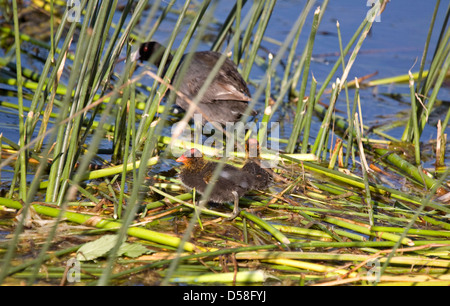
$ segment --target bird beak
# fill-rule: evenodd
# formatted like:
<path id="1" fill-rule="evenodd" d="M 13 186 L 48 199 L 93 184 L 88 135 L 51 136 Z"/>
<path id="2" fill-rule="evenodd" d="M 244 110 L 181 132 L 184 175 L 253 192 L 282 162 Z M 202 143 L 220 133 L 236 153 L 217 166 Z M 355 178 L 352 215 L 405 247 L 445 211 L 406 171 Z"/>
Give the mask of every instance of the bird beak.
<path id="1" fill-rule="evenodd" d="M 177 159 L 176 158 L 176 162 L 179 162 L 186 163 L 188 159 L 186 156 L 183 155 Z"/>

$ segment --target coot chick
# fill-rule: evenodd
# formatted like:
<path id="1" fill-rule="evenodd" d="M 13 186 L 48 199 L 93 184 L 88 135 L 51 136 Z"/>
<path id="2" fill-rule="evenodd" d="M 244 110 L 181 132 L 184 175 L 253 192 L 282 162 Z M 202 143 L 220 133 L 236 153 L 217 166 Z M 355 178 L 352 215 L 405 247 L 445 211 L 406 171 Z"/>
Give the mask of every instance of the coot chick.
<path id="1" fill-rule="evenodd" d="M 203 126 L 206 122 L 217 122 L 224 125 L 228 122 L 235 122 L 239 121 L 246 109 L 251 98 L 251 95 L 246 83 L 238 71 L 236 66 L 230 59 L 226 58 L 210 85 L 197 105 L 197 109 L 193 113 L 202 115 Z M 173 85 L 178 84 L 178 90 L 189 99 L 193 101 L 219 59 L 222 55 L 219 53 L 211 51 L 202 51 L 183 55 L 171 81 Z M 144 43 L 140 46 L 139 50 L 132 54 L 132 60 L 136 60 L 145 61 L 150 60 L 155 65 L 159 67 L 166 48 L 157 42 L 152 41 Z M 175 103 L 186 111 L 189 107 L 189 103 L 184 99 L 177 95 Z M 166 70 L 172 60 L 172 55 L 169 55 L 165 68 Z M 253 109 L 250 115 L 253 116 L 257 114 Z M 179 82 L 180 74 L 183 74 L 183 79 Z M 184 65 L 188 65 L 183 73 Z"/>
<path id="2" fill-rule="evenodd" d="M 267 189 L 271 185 L 273 181 L 273 177 L 271 169 L 266 168 L 261 167 L 260 147 L 258 141 L 252 138 L 247 141 L 245 148 L 246 154 L 246 161 L 242 169 L 242 170 L 251 174 L 254 178 L 254 183 L 251 189 L 262 190 Z"/>
<path id="3" fill-rule="evenodd" d="M 209 200 L 216 203 L 234 202 L 234 208 L 233 212 L 228 219 L 231 220 L 239 215 L 239 198 L 252 188 L 255 183 L 251 174 L 233 166 L 225 164 L 217 179 L 210 195 Z M 184 164 L 179 175 L 181 182 L 188 188 L 195 188 L 198 193 L 203 194 L 207 188 L 208 184 L 212 183 L 211 178 L 216 168 L 219 164 L 215 162 L 207 161 L 203 158 L 201 152 L 196 149 L 192 149 L 187 151 L 180 157 L 176 161 Z"/>

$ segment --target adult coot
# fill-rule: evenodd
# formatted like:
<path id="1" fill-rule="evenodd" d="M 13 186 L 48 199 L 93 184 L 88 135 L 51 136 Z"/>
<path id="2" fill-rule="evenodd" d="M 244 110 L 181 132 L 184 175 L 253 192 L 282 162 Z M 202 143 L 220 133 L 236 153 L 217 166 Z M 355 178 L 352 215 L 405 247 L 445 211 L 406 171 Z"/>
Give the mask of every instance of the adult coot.
<path id="1" fill-rule="evenodd" d="M 255 138 L 250 138 L 246 143 L 245 149 L 246 153 L 246 161 L 243 167 L 242 166 L 242 171 L 248 172 L 250 174 L 254 177 L 254 183 L 251 189 L 262 190 L 267 189 L 271 185 L 273 181 L 273 175 L 271 169 L 261 167 L 260 147 L 258 142 Z"/>
<path id="2" fill-rule="evenodd" d="M 225 164 L 217 179 L 214 183 L 214 187 L 209 197 L 210 201 L 217 203 L 234 202 L 234 208 L 233 212 L 228 219 L 233 220 L 239 213 L 239 198 L 252 188 L 255 184 L 253 175 L 238 168 Z M 187 151 L 175 161 L 184 163 L 179 176 L 182 183 L 189 188 L 195 188 L 198 193 L 203 194 L 209 184 L 213 183 L 211 179 L 216 168 L 219 164 L 215 162 L 207 161 L 203 158 L 201 152 L 196 149 L 192 149 Z"/>
<path id="3" fill-rule="evenodd" d="M 224 125 L 228 122 L 238 122 L 245 111 L 251 98 L 251 95 L 246 83 L 238 71 L 236 66 L 230 59 L 226 58 L 216 75 L 198 104 L 194 114 L 202 114 L 202 124 L 204 125 L 207 121 L 212 122 L 217 122 Z M 203 51 L 183 55 L 183 56 L 176 70 L 171 83 L 176 86 L 178 86 L 178 90 L 192 102 L 195 98 L 222 54 L 211 51 Z M 155 65 L 159 67 L 161 63 L 162 57 L 166 48 L 159 43 L 154 41 L 143 43 L 138 50 L 132 54 L 132 60 L 136 60 L 145 61 L 150 60 Z M 185 99 L 177 95 L 175 103 L 186 111 L 189 107 L 189 102 Z M 172 55 L 169 55 L 165 68 L 166 70 L 172 59 Z M 253 116 L 257 114 L 253 109 L 250 115 Z M 182 73 L 182 80 L 178 80 Z"/>

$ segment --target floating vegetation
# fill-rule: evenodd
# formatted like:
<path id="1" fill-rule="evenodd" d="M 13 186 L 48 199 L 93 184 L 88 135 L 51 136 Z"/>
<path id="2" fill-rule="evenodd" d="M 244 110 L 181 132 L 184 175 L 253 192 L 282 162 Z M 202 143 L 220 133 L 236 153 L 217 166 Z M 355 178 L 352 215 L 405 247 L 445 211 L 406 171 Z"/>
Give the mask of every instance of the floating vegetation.
<path id="1" fill-rule="evenodd" d="M 337 28 L 341 53 L 325 78 L 319 78 L 310 67 L 319 27 L 329 2 L 307 1 L 275 55 L 261 56 L 269 20 L 277 1 L 238 1 L 224 13 L 228 16 L 222 24 L 213 17 L 218 3 L 207 0 L 197 3 L 186 0 L 174 10 L 174 1 L 118 1 L 79 1 L 71 7 L 64 2 L 32 0 L 26 10 L 13 1 L 13 9 L 2 6 L 1 42 L 5 50 L 0 60 L 2 93 L 1 110 L 18 118 L 14 138 L 0 133 L 2 189 L 0 197 L 0 284 L 104 285 L 141 284 L 150 285 L 209 284 L 311 285 L 450 285 L 450 225 L 448 147 L 446 130 L 450 117 L 450 107 L 438 122 L 436 139 L 424 141 L 423 132 L 430 125 L 430 116 L 442 102 L 437 96 L 448 79 L 450 68 L 449 6 L 442 25 L 434 23 L 440 6 L 437 1 L 419 68 L 393 78 L 370 80 L 373 75 L 348 80 L 348 76 L 378 15 L 389 9 L 386 1 L 379 1 L 368 16 L 361 16 L 362 21 L 348 42 L 342 41 L 339 22 Z M 272 164 L 274 183 L 266 190 L 251 190 L 239 200 L 240 214 L 235 220 L 226 220 L 234 205 L 206 203 L 213 187 L 207 188 L 203 195 L 185 189 L 178 178 L 175 146 L 180 149 L 197 148 L 220 164 L 226 162 L 242 168 L 246 156 L 233 141 L 229 155 L 222 154 L 228 144 L 224 139 L 202 136 L 188 140 L 179 137 L 182 131 L 194 134 L 201 124 L 190 128 L 191 111 L 179 115 L 173 107 L 176 85 L 170 82 L 184 54 L 194 51 L 204 37 L 213 37 L 210 49 L 230 56 L 244 79 L 254 88 L 247 112 L 258 109 L 256 136 L 268 143 L 262 143 L 261 161 Z M 409 113 L 398 122 L 370 128 L 364 121 L 360 94 L 368 87 L 405 81 L 410 91 L 400 99 L 411 106 Z M 166 18 L 175 18 L 174 26 L 164 43 L 167 47 L 161 61 L 167 61 L 170 50 L 174 50 L 171 64 L 154 72 L 150 65 L 133 62 L 129 58 L 142 42 L 150 41 Z M 48 15 L 48 35 L 38 35 L 20 24 L 32 12 Z M 291 130 L 285 135 L 277 132 L 286 109 L 294 107 Z M 22 59 L 31 57 L 38 63 L 39 69 L 25 69 Z M 301 32 L 309 37 L 301 55 L 296 53 Z M 399 139 L 387 133 L 393 124 L 404 131 Z M 336 112 L 336 102 L 345 95 L 346 111 Z M 251 77 L 253 66 L 264 71 L 258 80 Z M 430 36 L 437 31 L 440 35 L 436 45 L 430 45 Z M 320 121 L 317 135 L 311 131 L 318 117 Z M 219 165 L 211 176 L 211 183 L 221 172 Z M 196 84 L 201 92 L 208 89 L 204 84 Z M 312 17 L 311 27 L 304 23 L 308 16 Z M 204 83 L 209 84 L 215 77 L 212 73 Z"/>

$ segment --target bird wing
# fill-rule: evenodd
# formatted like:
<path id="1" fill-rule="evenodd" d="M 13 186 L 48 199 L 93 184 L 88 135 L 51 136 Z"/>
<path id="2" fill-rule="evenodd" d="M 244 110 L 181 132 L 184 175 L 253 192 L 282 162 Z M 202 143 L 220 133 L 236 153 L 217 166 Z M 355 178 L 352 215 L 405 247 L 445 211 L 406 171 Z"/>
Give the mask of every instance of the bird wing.
<path id="1" fill-rule="evenodd" d="M 249 102 L 251 99 L 248 95 L 238 90 L 237 88 L 230 84 L 222 83 L 218 83 L 216 84 L 215 84 L 217 89 L 214 96 L 214 100 L 232 100 Z"/>

